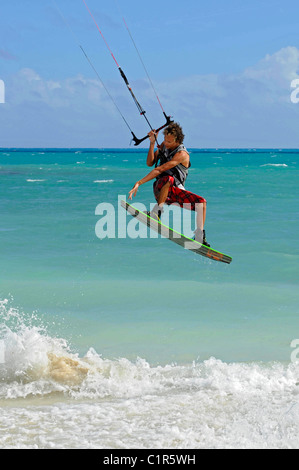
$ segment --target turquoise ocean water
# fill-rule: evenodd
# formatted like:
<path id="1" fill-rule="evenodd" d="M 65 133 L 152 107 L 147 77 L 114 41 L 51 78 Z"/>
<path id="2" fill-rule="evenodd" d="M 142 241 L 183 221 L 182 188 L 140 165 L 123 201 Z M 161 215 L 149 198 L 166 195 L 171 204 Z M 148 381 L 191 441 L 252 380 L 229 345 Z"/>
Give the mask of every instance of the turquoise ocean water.
<path id="1" fill-rule="evenodd" d="M 212 247 L 233 257 L 231 265 L 214 262 L 194 254 L 162 238 L 98 238 L 95 229 L 101 216 L 95 211 L 99 204 L 106 203 L 115 209 L 115 224 L 112 214 L 107 220 L 117 233 L 134 220 L 117 205 L 120 196 L 126 197 L 133 184 L 147 173 L 145 150 L 1 149 L 0 154 L 0 419 L 0 446 L 6 448 L 144 448 L 299 447 L 299 408 L 298 390 L 299 367 L 296 349 L 299 345 L 298 290 L 299 266 L 298 235 L 299 231 L 298 182 L 299 150 L 191 150 L 192 165 L 186 188 L 205 197 L 208 203 L 206 226 L 207 238 Z M 134 201 L 148 206 L 154 201 L 151 182 L 141 187 Z"/>

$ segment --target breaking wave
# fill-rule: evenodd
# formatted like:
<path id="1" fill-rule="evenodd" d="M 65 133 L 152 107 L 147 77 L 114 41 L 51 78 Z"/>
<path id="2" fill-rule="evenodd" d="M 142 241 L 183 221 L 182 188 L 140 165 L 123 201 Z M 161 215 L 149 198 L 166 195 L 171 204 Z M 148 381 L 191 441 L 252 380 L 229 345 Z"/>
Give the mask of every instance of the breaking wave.
<path id="1" fill-rule="evenodd" d="M 0 422 L 10 420 L 14 430 L 5 434 L 4 447 L 60 447 L 62 442 L 57 440 L 57 427 L 61 427 L 65 442 L 63 447 L 125 447 L 129 448 L 174 447 L 180 448 L 225 447 L 277 447 L 298 448 L 299 424 L 299 366 L 298 362 L 288 364 L 276 363 L 226 363 L 212 357 L 206 361 L 187 364 L 151 365 L 144 359 L 138 358 L 134 361 L 122 358 L 112 360 L 104 358 L 91 347 L 82 358 L 71 350 L 66 340 L 48 335 L 46 327 L 38 325 L 38 317 L 33 314 L 29 317 L 9 305 L 9 300 L 0 301 L 0 341 L 2 348 L 0 352 L 0 404 L 3 412 Z M 33 421 L 36 427 L 27 440 L 25 431 Z M 20 399 L 25 407 L 20 413 Z M 38 408 L 33 400 L 39 399 Z M 69 428 L 70 419 L 72 424 L 72 433 Z"/>

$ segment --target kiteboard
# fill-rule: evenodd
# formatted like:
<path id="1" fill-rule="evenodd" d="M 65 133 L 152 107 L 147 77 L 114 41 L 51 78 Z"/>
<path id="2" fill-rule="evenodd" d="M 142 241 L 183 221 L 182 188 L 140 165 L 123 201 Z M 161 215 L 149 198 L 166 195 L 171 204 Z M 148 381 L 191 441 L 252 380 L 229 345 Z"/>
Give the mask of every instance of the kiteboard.
<path id="1" fill-rule="evenodd" d="M 165 225 L 160 221 L 158 221 L 145 213 L 137 209 L 124 200 L 121 200 L 121 206 L 130 214 L 138 219 L 142 223 L 146 225 L 156 232 L 167 238 L 172 241 L 178 245 L 195 253 L 213 260 L 229 264 L 231 263 L 232 259 L 231 257 L 213 249 L 202 244 L 180 233 Z"/>

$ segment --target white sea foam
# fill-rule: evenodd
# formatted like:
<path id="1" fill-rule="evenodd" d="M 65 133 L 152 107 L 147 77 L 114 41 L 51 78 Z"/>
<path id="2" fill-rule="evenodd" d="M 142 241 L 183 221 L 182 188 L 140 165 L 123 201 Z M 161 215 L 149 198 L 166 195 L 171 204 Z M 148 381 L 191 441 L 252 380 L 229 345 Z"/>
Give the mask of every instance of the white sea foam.
<path id="1" fill-rule="evenodd" d="M 135 362 L 124 358 L 111 360 L 103 358 L 91 347 L 83 357 L 71 351 L 65 339 L 50 337 L 45 328 L 36 326 L 36 315 L 28 318 L 18 310 L 10 307 L 6 299 L 0 303 L 1 324 L 0 336 L 4 349 L 4 363 L 0 365 L 0 438 L 1 448 L 298 448 L 299 422 L 298 376 L 299 364 L 225 363 L 214 358 L 205 361 L 179 365 L 152 366 L 145 359 L 137 358 Z"/>
<path id="2" fill-rule="evenodd" d="M 95 180 L 94 183 L 111 183 L 115 181 L 112 179 L 105 179 L 103 180 Z"/>
<path id="3" fill-rule="evenodd" d="M 284 167 L 284 168 L 288 167 L 288 165 L 283 163 L 282 164 L 276 163 L 277 164 L 271 163 L 266 163 L 268 164 L 259 165 L 262 167 Z"/>
<path id="4" fill-rule="evenodd" d="M 25 181 L 30 182 L 43 182 L 47 180 L 43 179 L 28 179 Z"/>

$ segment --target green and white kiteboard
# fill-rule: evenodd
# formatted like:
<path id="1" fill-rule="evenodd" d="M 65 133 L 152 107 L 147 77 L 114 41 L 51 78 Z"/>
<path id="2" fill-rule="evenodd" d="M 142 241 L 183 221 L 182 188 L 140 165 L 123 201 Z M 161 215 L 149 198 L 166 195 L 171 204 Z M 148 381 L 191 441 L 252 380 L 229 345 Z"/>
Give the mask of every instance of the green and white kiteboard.
<path id="1" fill-rule="evenodd" d="M 231 257 L 213 249 L 202 244 L 190 238 L 185 236 L 144 213 L 135 208 L 126 201 L 121 200 L 121 206 L 129 213 L 134 217 L 135 217 L 142 223 L 146 225 L 156 232 L 160 234 L 164 237 L 172 241 L 178 245 L 195 253 L 213 260 L 229 264 L 231 263 L 232 259 Z"/>

